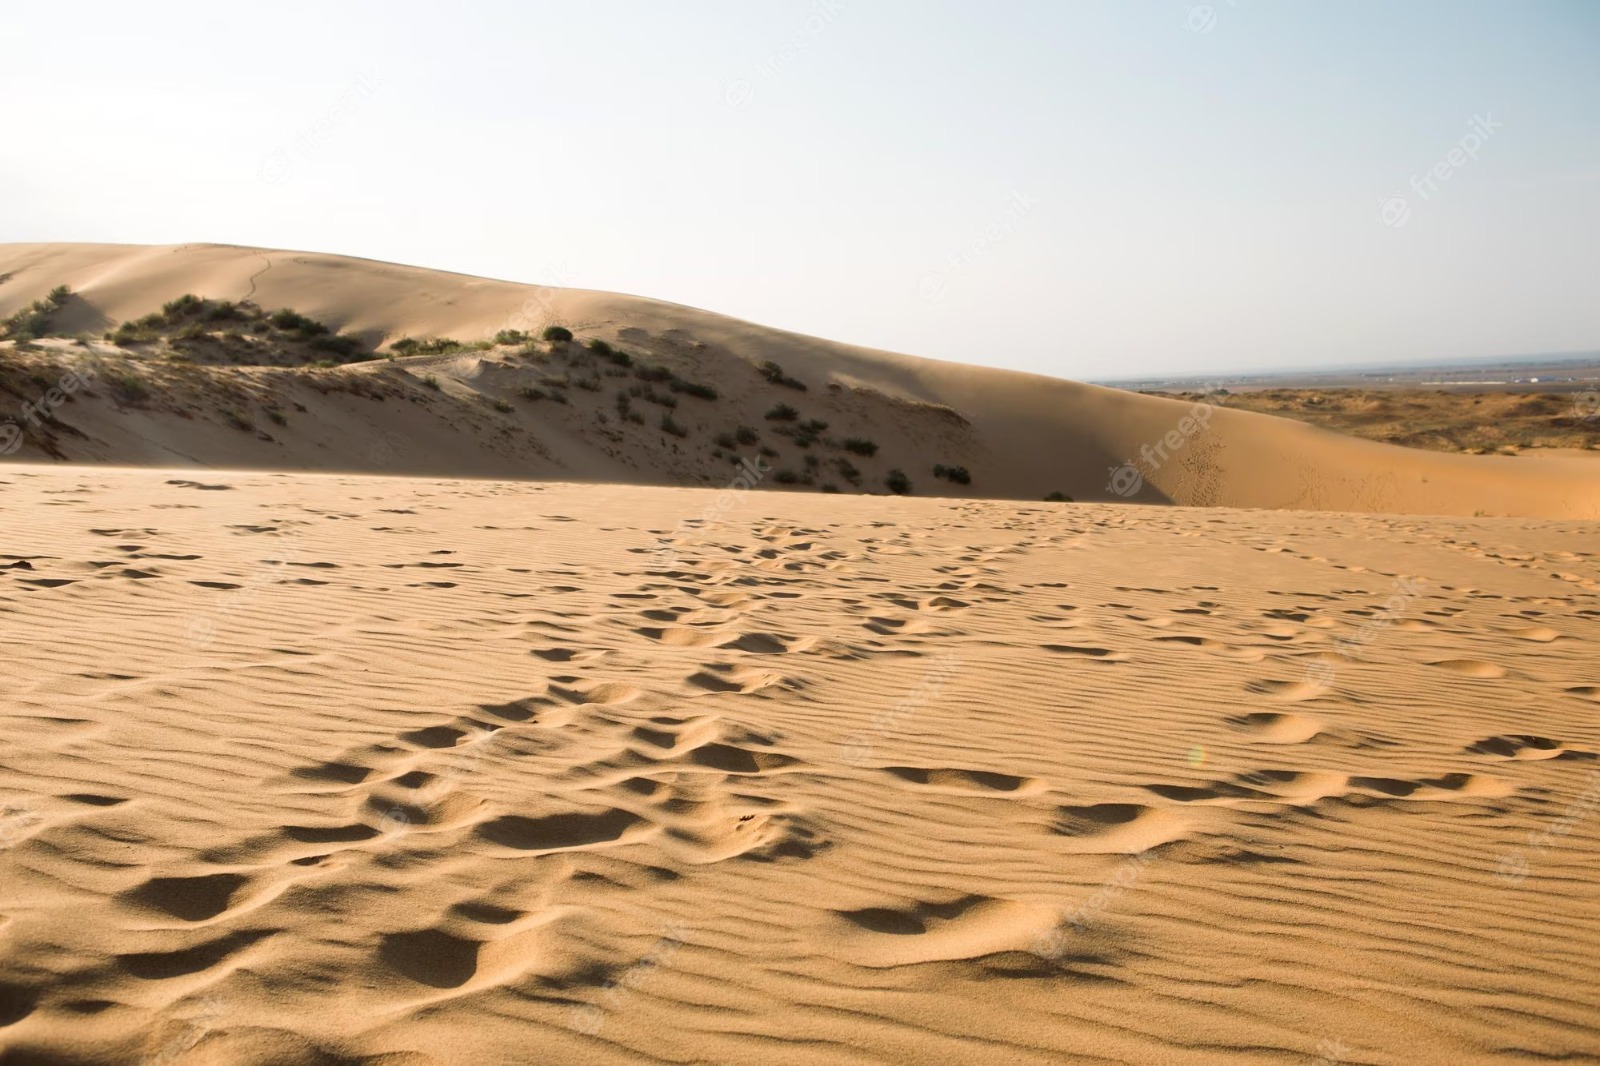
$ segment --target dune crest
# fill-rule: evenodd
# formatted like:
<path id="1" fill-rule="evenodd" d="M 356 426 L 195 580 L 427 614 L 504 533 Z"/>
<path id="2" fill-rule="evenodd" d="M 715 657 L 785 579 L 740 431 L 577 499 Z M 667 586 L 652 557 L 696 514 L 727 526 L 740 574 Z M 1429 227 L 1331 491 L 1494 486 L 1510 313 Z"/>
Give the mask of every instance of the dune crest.
<path id="1" fill-rule="evenodd" d="M 0 315 L 12 314 L 64 284 L 73 292 L 55 327 L 96 337 L 184 295 L 294 309 L 381 353 L 406 338 L 484 341 L 506 330 L 536 332 L 553 323 L 631 353 L 682 383 L 716 390 L 716 399 L 677 395 L 569 358 L 529 360 L 506 348 L 421 355 L 318 371 L 246 366 L 148 365 L 105 343 L 42 342 L 37 353 L 0 352 L 17 371 L 0 384 L 14 408 L 41 402 L 39 381 L 98 366 L 102 379 L 70 403 L 50 406 L 51 420 L 29 419 L 13 457 L 122 464 L 311 469 L 713 486 L 732 482 L 737 461 L 758 463 L 757 487 L 1039 500 L 1056 492 L 1080 500 L 1361 512 L 1568 517 L 1600 517 L 1600 464 L 1584 456 L 1471 456 L 1422 452 L 1346 437 L 1285 419 L 1017 373 L 921 359 L 812 338 L 642 297 L 511 283 L 330 255 L 213 245 L 145 246 L 0 244 Z M 613 405 L 617 389 L 632 389 L 636 403 Z M 781 404 L 795 409 L 789 421 L 767 417 Z M 851 438 L 873 445 L 865 455 L 844 447 Z M 763 448 L 733 438 L 750 428 Z"/>

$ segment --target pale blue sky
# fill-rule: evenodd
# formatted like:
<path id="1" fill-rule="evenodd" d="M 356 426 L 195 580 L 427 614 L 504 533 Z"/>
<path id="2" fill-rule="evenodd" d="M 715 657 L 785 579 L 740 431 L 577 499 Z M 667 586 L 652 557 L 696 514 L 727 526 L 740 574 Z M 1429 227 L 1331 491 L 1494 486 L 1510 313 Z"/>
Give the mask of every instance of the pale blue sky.
<path id="1" fill-rule="evenodd" d="M 826 337 L 917 354 L 1081 378 L 1600 348 L 1600 4 L 1247 0 L 1098 3 L 917 0 L 529 3 L 50 4 L 12 1 L 0 9 L 0 97 L 11 103 L 0 151 L 0 241 L 226 242 L 336 252 L 517 280 L 642 293 Z M 1458 151 L 1477 118 L 1490 124 L 1470 156 Z"/>

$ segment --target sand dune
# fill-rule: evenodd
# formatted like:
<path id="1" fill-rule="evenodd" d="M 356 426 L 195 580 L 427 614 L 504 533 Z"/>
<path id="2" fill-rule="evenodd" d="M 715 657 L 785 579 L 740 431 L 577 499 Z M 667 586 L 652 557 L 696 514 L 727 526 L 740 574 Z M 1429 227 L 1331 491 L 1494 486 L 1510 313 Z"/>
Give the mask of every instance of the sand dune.
<path id="1" fill-rule="evenodd" d="M 0 1061 L 21 1063 L 962 1062 L 1391 1063 L 1600 1058 L 1599 725 L 1600 581 L 1592 525 L 1556 520 L 1505 521 L 934 500 L 734 494 L 689 489 L 63 466 L 4 470 L 0 497 L 12 517 L 0 567 L 7 669 L 0 753 Z"/>
<path id="2" fill-rule="evenodd" d="M 826 421 L 831 437 L 869 436 L 882 447 L 869 459 L 777 441 L 772 471 L 787 470 L 797 487 L 883 492 L 890 470 L 907 471 L 915 494 L 1030 499 L 1061 491 L 1075 499 L 1369 512 L 1564 517 L 1600 517 L 1600 465 L 1590 456 L 1471 456 L 1428 453 L 1345 437 L 1285 419 L 1140 395 L 1030 375 L 913 358 L 769 329 L 695 309 L 637 297 L 509 283 L 328 255 L 218 246 L 0 245 L 0 314 L 10 313 L 63 284 L 77 293 L 59 325 L 95 335 L 186 293 L 297 309 L 383 348 L 405 337 L 482 340 L 506 329 L 536 329 L 552 322 L 621 346 L 721 391 L 714 404 L 688 399 L 675 417 L 686 424 L 683 439 L 668 436 L 650 424 L 601 423 L 610 394 L 574 392 L 569 404 L 529 407 L 517 398 L 539 375 L 506 351 L 417 357 L 312 374 L 252 367 L 206 372 L 168 365 L 137 369 L 158 397 L 140 404 L 96 388 L 53 413 L 63 426 L 35 428 L 14 458 L 126 464 L 315 469 L 715 486 L 730 479 L 728 456 L 713 445 L 717 433 L 743 424 L 768 429 L 762 415 L 777 401 L 793 401 L 803 418 Z M 54 341 L 38 354 L 0 353 L 20 368 L 10 403 L 18 407 L 64 366 L 124 365 L 128 356 L 97 341 L 85 348 Z M 810 387 L 802 395 L 767 384 L 754 368 L 771 359 Z M 970 486 L 936 479 L 935 464 L 970 469 Z M 862 469 L 859 484 L 833 473 L 841 457 Z"/>

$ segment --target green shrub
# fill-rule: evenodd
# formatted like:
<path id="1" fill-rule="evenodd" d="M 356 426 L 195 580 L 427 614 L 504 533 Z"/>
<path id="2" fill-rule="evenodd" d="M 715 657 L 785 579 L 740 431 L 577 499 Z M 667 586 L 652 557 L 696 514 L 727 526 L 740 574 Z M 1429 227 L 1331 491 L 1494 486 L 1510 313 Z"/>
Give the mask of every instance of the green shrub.
<path id="1" fill-rule="evenodd" d="M 794 408 L 786 404 L 778 403 L 766 413 L 765 418 L 771 421 L 783 421 L 788 422 L 796 420 L 799 414 Z"/>
<path id="2" fill-rule="evenodd" d="M 719 448 L 732 450 L 736 448 L 738 442 L 734 433 L 725 431 L 717 434 L 713 439 L 714 442 Z"/>
<path id="3" fill-rule="evenodd" d="M 272 312 L 267 319 L 273 327 L 286 332 L 296 332 L 307 338 L 331 332 L 326 325 L 290 309 L 285 308 Z"/>
<path id="4" fill-rule="evenodd" d="M 859 486 L 861 482 L 861 473 L 848 458 L 840 457 L 835 460 L 835 464 L 841 476 L 854 485 Z"/>
<path id="5" fill-rule="evenodd" d="M 751 427 L 740 425 L 735 429 L 735 437 L 738 443 L 745 445 L 756 444 L 760 438 L 758 431 Z"/>
<path id="6" fill-rule="evenodd" d="M 253 422 L 243 414 L 235 409 L 225 408 L 221 413 L 230 426 L 243 432 L 249 432 L 255 429 Z"/>
<path id="7" fill-rule="evenodd" d="M 1056 490 L 1047 495 L 1042 499 L 1047 502 L 1075 502 L 1072 497 L 1058 490 Z"/>
<path id="8" fill-rule="evenodd" d="M 309 348 L 319 351 L 329 351 L 346 358 L 361 352 L 363 348 L 361 341 L 356 337 L 340 334 L 314 336 L 308 343 Z"/>
<path id="9" fill-rule="evenodd" d="M 704 384 L 673 378 L 669 386 L 673 391 L 687 394 L 697 398 L 708 400 L 716 400 L 718 396 L 717 390 L 712 386 Z"/>
<path id="10" fill-rule="evenodd" d="M 971 482 L 971 475 L 964 466 L 947 467 L 941 464 L 936 464 L 933 469 L 933 473 L 936 478 L 943 478 L 956 484 L 967 485 Z"/>
<path id="11" fill-rule="evenodd" d="M 762 363 L 759 368 L 760 373 L 770 383 L 803 391 L 807 391 L 807 386 L 802 382 L 787 375 L 779 363 L 769 360 Z"/>
<path id="12" fill-rule="evenodd" d="M 114 399 L 121 403 L 133 405 L 147 401 L 151 395 L 148 387 L 141 379 L 125 373 L 113 373 L 106 378 L 108 387 Z"/>
<path id="13" fill-rule="evenodd" d="M 842 443 L 843 449 L 865 457 L 873 457 L 878 450 L 878 445 L 871 440 L 860 438 L 847 438 Z"/>
<path id="14" fill-rule="evenodd" d="M 774 479 L 778 484 L 790 485 L 799 483 L 800 477 L 794 471 L 787 469 L 782 469 L 775 472 Z"/>
<path id="15" fill-rule="evenodd" d="M 565 343 L 573 340 L 573 333 L 565 327 L 557 325 L 552 325 L 545 328 L 541 335 L 542 339 L 548 342 Z"/>
<path id="16" fill-rule="evenodd" d="M 206 301 L 192 294 L 185 294 L 162 305 L 162 315 L 169 319 L 196 314 L 206 309 Z"/>
<path id="17" fill-rule="evenodd" d="M 441 391 L 441 386 L 436 376 L 432 374 L 429 374 L 424 377 L 422 382 L 424 386 L 435 391 Z"/>
<path id="18" fill-rule="evenodd" d="M 614 349 L 609 353 L 609 357 L 612 362 L 617 365 L 624 368 L 631 367 L 633 363 L 632 355 L 624 351 Z"/>
<path id="19" fill-rule="evenodd" d="M 508 414 L 513 410 L 512 405 L 505 401 L 501 400 L 495 400 L 492 404 L 495 410 L 501 413 Z"/>
<path id="20" fill-rule="evenodd" d="M 911 492 L 911 482 L 905 473 L 897 468 L 889 471 L 885 479 L 885 485 L 895 494 L 905 495 Z"/>
<path id="21" fill-rule="evenodd" d="M 278 426 L 287 426 L 287 417 L 280 411 L 272 410 L 268 412 L 268 419 Z"/>
<path id="22" fill-rule="evenodd" d="M 402 355 L 412 355 L 419 346 L 419 342 L 413 338 L 405 337 L 391 345 L 391 350 Z"/>
<path id="23" fill-rule="evenodd" d="M 643 382 L 663 383 L 672 381 L 674 376 L 668 368 L 649 364 L 640 363 L 634 367 L 634 376 Z"/>
<path id="24" fill-rule="evenodd" d="M 613 350 L 607 342 L 599 338 L 591 338 L 585 343 L 588 349 L 598 355 L 609 357 L 612 355 Z"/>
<path id="25" fill-rule="evenodd" d="M 493 340 L 494 345 L 520 345 L 526 343 L 528 338 L 526 333 L 521 330 L 507 330 L 498 331 Z"/>
<path id="26" fill-rule="evenodd" d="M 670 412 L 664 412 L 659 423 L 659 428 L 665 432 L 681 438 L 688 436 L 688 430 L 674 420 Z"/>

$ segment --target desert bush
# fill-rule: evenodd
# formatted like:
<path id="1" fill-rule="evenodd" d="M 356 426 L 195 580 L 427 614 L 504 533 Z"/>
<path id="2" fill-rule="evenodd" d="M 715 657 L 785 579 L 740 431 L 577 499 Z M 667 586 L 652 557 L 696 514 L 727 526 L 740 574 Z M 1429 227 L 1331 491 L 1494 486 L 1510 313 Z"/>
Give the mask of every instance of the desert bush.
<path id="1" fill-rule="evenodd" d="M 782 469 L 775 472 L 773 476 L 775 481 L 779 484 L 788 485 L 798 484 L 800 481 L 800 476 L 793 471 L 788 469 Z"/>
<path id="2" fill-rule="evenodd" d="M 441 386 L 436 376 L 432 374 L 428 374 L 423 378 L 422 382 L 424 386 L 435 391 L 440 391 Z"/>
<path id="3" fill-rule="evenodd" d="M 56 286 L 44 299 L 36 301 L 0 322 L 0 336 L 24 342 L 48 335 L 51 315 L 62 308 L 72 292 L 67 286 Z"/>
<path id="4" fill-rule="evenodd" d="M 848 458 L 840 457 L 835 460 L 835 465 L 840 475 L 852 484 L 859 486 L 861 479 L 861 473 Z"/>
<path id="5" fill-rule="evenodd" d="M 296 332 L 307 338 L 330 332 L 329 327 L 322 323 L 301 314 L 291 309 L 285 308 L 272 312 L 267 319 L 274 328 L 287 332 Z"/>
<path id="6" fill-rule="evenodd" d="M 268 419 L 278 426 L 287 426 L 287 418 L 281 411 L 275 410 L 268 411 Z"/>
<path id="7" fill-rule="evenodd" d="M 586 343 L 586 347 L 592 352 L 598 355 L 606 357 L 610 357 L 613 351 L 609 343 L 600 338 L 590 338 Z"/>
<path id="8" fill-rule="evenodd" d="M 891 492 L 902 495 L 909 494 L 912 488 L 910 480 L 902 470 L 897 468 L 890 470 L 885 479 L 885 484 Z"/>
<path id="9" fill-rule="evenodd" d="M 108 388 L 114 399 L 121 403 L 132 405 L 142 403 L 148 400 L 151 394 L 149 388 L 141 379 L 125 373 L 110 373 L 105 379 Z"/>
<path id="10" fill-rule="evenodd" d="M 670 382 L 674 376 L 668 368 L 655 365 L 641 363 L 634 366 L 634 376 L 640 380 L 646 382 L 661 383 Z"/>
<path id="11" fill-rule="evenodd" d="M 798 412 L 792 407 L 783 403 L 778 403 L 766 413 L 765 418 L 771 421 L 793 421 L 798 418 Z"/>
<path id="12" fill-rule="evenodd" d="M 933 468 L 933 473 L 936 478 L 943 478 L 956 484 L 967 485 L 971 482 L 971 475 L 964 466 L 946 466 L 942 464 L 936 464 Z"/>
<path id="13" fill-rule="evenodd" d="M 228 424 L 234 428 L 243 432 L 249 432 L 255 429 L 254 423 L 244 414 L 233 408 L 224 408 L 221 413 Z"/>
<path id="14" fill-rule="evenodd" d="M 661 417 L 659 428 L 665 432 L 680 438 L 688 436 L 688 430 L 674 420 L 670 412 L 664 412 Z"/>
<path id="15" fill-rule="evenodd" d="M 565 343 L 573 340 L 573 335 L 570 329 L 557 325 L 552 325 L 545 328 L 541 335 L 542 339 L 548 342 Z"/>
<path id="16" fill-rule="evenodd" d="M 786 374 L 780 364 L 768 359 L 760 365 L 759 370 L 763 377 L 770 383 L 803 391 L 807 391 L 807 386 L 802 382 Z"/>
<path id="17" fill-rule="evenodd" d="M 668 385 L 673 391 L 687 394 L 697 398 L 708 400 L 716 400 L 718 396 L 717 390 L 710 385 L 688 381 L 674 377 Z"/>
<path id="18" fill-rule="evenodd" d="M 1059 490 L 1055 490 L 1043 498 L 1045 502 L 1074 502 L 1073 497 L 1064 493 Z"/>
<path id="19" fill-rule="evenodd" d="M 878 450 L 878 445 L 873 441 L 862 438 L 847 438 L 842 443 L 842 447 L 846 450 L 865 457 L 873 457 Z"/>
<path id="20" fill-rule="evenodd" d="M 741 425 L 735 428 L 734 434 L 738 443 L 745 445 L 754 444 L 758 442 L 760 438 L 758 431 L 752 427 Z"/>
<path id="21" fill-rule="evenodd" d="M 497 412 L 508 414 L 513 410 L 512 405 L 505 401 L 496 399 L 492 405 Z"/>
<path id="22" fill-rule="evenodd" d="M 497 331 L 493 338 L 493 344 L 498 345 L 521 345 L 527 342 L 528 336 L 524 331 L 509 329 Z"/>
<path id="23" fill-rule="evenodd" d="M 734 433 L 725 431 L 715 435 L 713 441 L 719 448 L 732 450 L 736 448 L 738 443 L 737 439 Z"/>
<path id="24" fill-rule="evenodd" d="M 363 345 L 359 339 L 352 336 L 340 334 L 314 336 L 308 343 L 308 347 L 314 350 L 332 352 L 347 359 L 363 350 Z"/>

